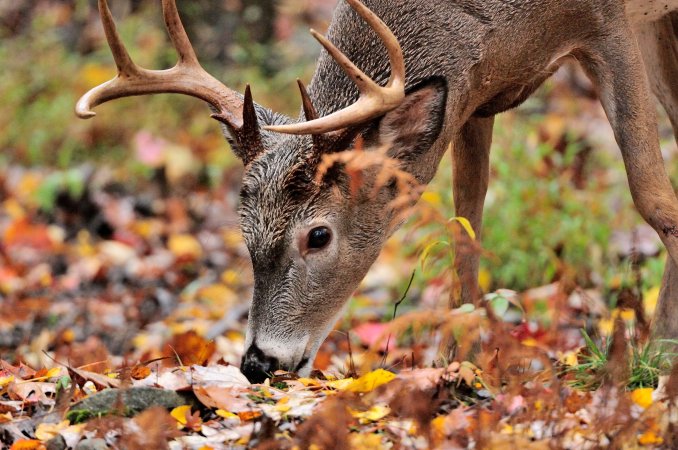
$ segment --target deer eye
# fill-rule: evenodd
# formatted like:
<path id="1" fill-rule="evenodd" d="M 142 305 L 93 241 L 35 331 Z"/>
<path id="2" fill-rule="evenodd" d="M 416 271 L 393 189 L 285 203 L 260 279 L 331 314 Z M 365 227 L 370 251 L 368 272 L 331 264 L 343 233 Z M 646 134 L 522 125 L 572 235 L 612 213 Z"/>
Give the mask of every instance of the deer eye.
<path id="1" fill-rule="evenodd" d="M 331 233 L 328 227 L 321 226 L 314 228 L 309 232 L 308 237 L 308 248 L 317 250 L 324 248 L 330 241 L 331 237 Z"/>

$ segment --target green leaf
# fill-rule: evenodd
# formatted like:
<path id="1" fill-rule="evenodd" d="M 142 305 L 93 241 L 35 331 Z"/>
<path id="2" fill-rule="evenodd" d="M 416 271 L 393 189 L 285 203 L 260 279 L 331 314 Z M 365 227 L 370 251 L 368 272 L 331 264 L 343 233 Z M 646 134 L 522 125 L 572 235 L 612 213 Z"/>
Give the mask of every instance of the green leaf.
<path id="1" fill-rule="evenodd" d="M 459 312 L 460 313 L 470 313 L 474 311 L 475 310 L 475 306 L 471 303 L 467 303 L 460 306 L 460 307 L 455 310 Z"/>
<path id="2" fill-rule="evenodd" d="M 509 300 L 502 296 L 498 294 L 490 294 L 489 302 L 492 308 L 494 313 L 499 317 L 503 317 L 503 315 L 507 312 L 509 305 Z"/>

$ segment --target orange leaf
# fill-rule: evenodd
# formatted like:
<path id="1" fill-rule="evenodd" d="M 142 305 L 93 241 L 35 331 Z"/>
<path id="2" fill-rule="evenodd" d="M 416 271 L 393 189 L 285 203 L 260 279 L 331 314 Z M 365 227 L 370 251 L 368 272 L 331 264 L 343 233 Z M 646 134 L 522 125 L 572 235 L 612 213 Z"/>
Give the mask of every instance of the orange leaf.
<path id="1" fill-rule="evenodd" d="M 204 365 L 207 361 L 214 353 L 216 349 L 216 345 L 214 341 L 209 341 L 192 330 L 185 333 L 175 335 L 164 352 L 167 356 L 179 358 L 182 365 Z"/>
<path id="2" fill-rule="evenodd" d="M 10 448 L 10 450 L 45 450 L 46 448 L 44 444 L 39 440 L 27 439 L 20 439 L 22 440 L 15 441 Z"/>

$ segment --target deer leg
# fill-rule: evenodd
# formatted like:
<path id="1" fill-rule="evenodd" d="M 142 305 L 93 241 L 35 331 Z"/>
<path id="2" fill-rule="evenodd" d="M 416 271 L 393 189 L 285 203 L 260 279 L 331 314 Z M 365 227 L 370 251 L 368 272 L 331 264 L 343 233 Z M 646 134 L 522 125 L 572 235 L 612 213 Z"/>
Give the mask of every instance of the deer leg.
<path id="1" fill-rule="evenodd" d="M 635 30 L 651 88 L 656 97 L 662 105 L 668 116 L 672 125 L 677 142 L 678 139 L 678 12 L 674 12 L 656 21 L 638 26 Z"/>
<path id="2" fill-rule="evenodd" d="M 663 106 L 671 122 L 677 142 L 678 142 L 678 35 L 678 13 L 673 13 L 654 22 L 640 26 L 636 31 L 639 45 L 652 91 Z M 654 338 L 674 338 L 678 337 L 678 291 L 678 267 L 670 256 L 667 260 L 654 319 L 652 323 L 652 334 Z"/>
<path id="3" fill-rule="evenodd" d="M 452 153 L 453 163 L 453 192 L 456 216 L 467 218 L 479 239 L 481 230 L 483 207 L 488 185 L 489 173 L 489 157 L 494 117 L 487 118 L 471 117 L 457 135 L 453 143 Z M 478 285 L 479 252 L 469 245 L 458 245 L 454 265 L 461 284 L 461 302 L 466 303 L 476 302 L 479 296 Z M 455 307 L 455 302 L 451 295 L 450 306 Z M 463 238 L 467 238 L 466 234 L 462 234 Z"/>
<path id="4" fill-rule="evenodd" d="M 582 57 L 585 68 L 598 88 L 603 106 L 613 129 L 623 157 L 634 204 L 642 216 L 656 231 L 666 247 L 669 254 L 661 291 L 662 299 L 653 328 L 656 336 L 678 338 L 678 240 L 678 202 L 666 172 L 660 150 L 654 106 L 650 99 L 649 86 L 640 52 L 631 30 L 617 30 L 607 35 L 608 39 Z"/>

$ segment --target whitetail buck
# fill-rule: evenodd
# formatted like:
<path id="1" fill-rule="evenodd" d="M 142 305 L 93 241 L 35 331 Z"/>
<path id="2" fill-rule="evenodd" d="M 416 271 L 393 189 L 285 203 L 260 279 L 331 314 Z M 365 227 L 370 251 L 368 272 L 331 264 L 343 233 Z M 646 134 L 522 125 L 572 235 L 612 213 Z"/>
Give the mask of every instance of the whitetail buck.
<path id="1" fill-rule="evenodd" d="M 306 122 L 279 115 L 253 102 L 249 87 L 242 96 L 217 81 L 200 67 L 182 25 L 173 0 L 162 0 L 165 21 L 172 41 L 180 56 L 176 68 L 153 72 L 134 65 L 119 38 L 105 0 L 98 1 L 107 38 L 118 68 L 119 77 L 91 90 L 77 104 L 79 117 L 93 117 L 92 106 L 123 96 L 170 92 L 192 95 L 209 103 L 232 148 L 245 165 L 240 207 L 242 231 L 252 258 L 255 282 L 242 369 L 252 382 L 261 381 L 277 367 L 308 374 L 317 350 L 395 226 L 391 226 L 394 211 L 389 206 L 398 192 L 390 183 L 374 191 L 374 179 L 357 192 L 350 190 L 348 177 L 340 171 L 331 171 L 318 181 L 314 175 L 323 155 L 353 148 L 359 136 L 366 152 L 381 147 L 421 184 L 428 184 L 451 141 L 454 161 L 454 198 L 457 215 L 468 218 L 478 232 L 488 183 L 489 153 L 494 115 L 520 104 L 570 56 L 581 64 L 597 88 L 623 156 L 635 205 L 645 220 L 657 231 L 669 253 L 654 329 L 655 336 L 678 338 L 678 205 L 660 154 L 654 106 L 650 97 L 650 86 L 665 108 L 678 135 L 678 0 L 365 0 L 368 9 L 357 0 L 340 0 L 326 38 L 314 33 L 325 48 L 307 92 L 300 84 Z M 459 254 L 455 264 L 463 283 L 462 300 L 473 301 L 477 294 L 478 254 Z"/>

